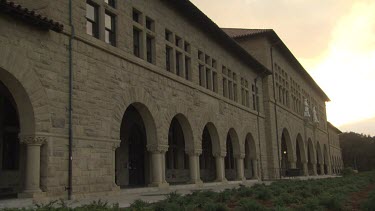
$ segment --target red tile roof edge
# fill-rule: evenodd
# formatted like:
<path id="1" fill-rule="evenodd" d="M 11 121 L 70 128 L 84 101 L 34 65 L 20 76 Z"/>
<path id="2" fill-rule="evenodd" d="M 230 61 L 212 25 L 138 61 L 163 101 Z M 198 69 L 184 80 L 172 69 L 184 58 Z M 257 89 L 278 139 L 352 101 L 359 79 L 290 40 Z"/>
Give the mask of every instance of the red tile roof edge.
<path id="1" fill-rule="evenodd" d="M 62 32 L 64 27 L 63 24 L 60 23 L 39 14 L 34 11 L 24 7 L 11 1 L 5 0 L 0 0 L 0 12 L 6 13 L 12 16 L 20 19 L 23 21 L 43 29 L 48 30 L 52 30 L 58 32 Z"/>

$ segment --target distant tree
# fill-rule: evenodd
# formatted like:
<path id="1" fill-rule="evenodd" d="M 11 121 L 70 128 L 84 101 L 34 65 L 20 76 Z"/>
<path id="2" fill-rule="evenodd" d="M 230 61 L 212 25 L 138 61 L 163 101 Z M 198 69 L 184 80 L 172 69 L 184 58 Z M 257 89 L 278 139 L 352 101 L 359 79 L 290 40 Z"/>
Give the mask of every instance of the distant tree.
<path id="1" fill-rule="evenodd" d="M 372 137 L 369 135 L 360 134 L 352 132 L 347 133 L 340 134 L 340 143 L 342 150 L 343 161 L 345 167 L 351 167 L 360 171 L 367 171 L 375 169 L 375 137 Z"/>

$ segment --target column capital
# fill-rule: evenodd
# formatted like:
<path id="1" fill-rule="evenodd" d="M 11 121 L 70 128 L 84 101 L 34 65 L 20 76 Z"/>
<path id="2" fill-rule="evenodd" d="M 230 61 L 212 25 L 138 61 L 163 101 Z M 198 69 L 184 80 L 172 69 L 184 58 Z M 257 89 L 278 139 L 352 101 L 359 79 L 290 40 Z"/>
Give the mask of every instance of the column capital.
<path id="1" fill-rule="evenodd" d="M 22 144 L 31 145 L 40 145 L 40 146 L 46 143 L 47 142 L 47 138 L 45 136 L 29 135 L 19 135 L 19 139 Z"/>
<path id="2" fill-rule="evenodd" d="M 245 157 L 245 153 L 240 153 L 238 154 L 234 154 L 234 158 L 240 159 L 244 159 Z"/>
<path id="3" fill-rule="evenodd" d="M 111 147 L 112 149 L 112 151 L 116 151 L 116 149 L 120 147 L 121 141 L 117 142 L 113 142 Z"/>
<path id="4" fill-rule="evenodd" d="M 220 151 L 222 152 L 217 152 L 213 153 L 213 156 L 216 157 L 223 157 L 223 159 L 226 155 L 226 152 Z"/>
<path id="5" fill-rule="evenodd" d="M 168 150 L 169 146 L 167 145 L 147 145 L 147 150 L 152 153 L 166 153 Z"/>
<path id="6" fill-rule="evenodd" d="M 191 150 L 187 150 L 185 151 L 187 155 L 188 154 L 190 156 L 195 156 L 193 155 L 197 156 L 200 156 L 202 154 L 202 150 L 200 149 L 201 150 L 197 149 L 189 149 Z"/>

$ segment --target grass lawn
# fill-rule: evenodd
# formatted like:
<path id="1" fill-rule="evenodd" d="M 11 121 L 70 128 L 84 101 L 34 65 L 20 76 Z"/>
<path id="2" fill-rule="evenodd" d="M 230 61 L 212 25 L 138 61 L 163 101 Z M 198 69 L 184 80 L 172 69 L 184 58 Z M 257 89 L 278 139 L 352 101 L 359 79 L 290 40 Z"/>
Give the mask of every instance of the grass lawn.
<path id="1" fill-rule="evenodd" d="M 280 211 L 289 210 L 309 210 L 313 211 L 320 210 L 362 210 L 375 211 L 375 171 L 372 171 L 336 178 L 313 180 L 303 180 L 305 181 L 293 180 L 277 181 L 268 186 L 262 185 L 256 185 L 252 187 L 242 187 L 235 189 L 229 189 L 218 193 L 210 191 L 198 191 L 188 195 L 182 196 L 176 193 L 172 193 L 167 196 L 165 200 L 155 203 L 149 203 L 139 200 L 134 202 L 130 208 L 119 208 L 115 205 L 110 206 L 103 202 L 95 202 L 89 205 L 76 208 L 73 210 L 165 210 L 169 211 L 190 210 L 206 210 L 210 211 L 229 210 L 243 211 L 252 210 L 276 210 Z M 54 204 L 39 206 L 38 210 L 69 210 L 63 203 L 59 205 Z"/>

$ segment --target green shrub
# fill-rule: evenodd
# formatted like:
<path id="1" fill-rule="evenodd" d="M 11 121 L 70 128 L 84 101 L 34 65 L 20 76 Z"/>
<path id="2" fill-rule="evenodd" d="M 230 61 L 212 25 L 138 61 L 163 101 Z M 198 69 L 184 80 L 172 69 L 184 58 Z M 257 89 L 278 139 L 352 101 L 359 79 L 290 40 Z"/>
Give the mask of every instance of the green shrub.
<path id="1" fill-rule="evenodd" d="M 132 204 L 131 202 L 130 209 L 136 211 L 141 211 L 146 210 L 149 205 L 149 203 L 139 199 L 135 200 Z"/>
<path id="2" fill-rule="evenodd" d="M 237 193 L 236 195 L 240 197 L 249 197 L 253 195 L 254 193 L 253 189 L 249 188 L 250 187 L 241 186 L 238 190 L 237 188 Z"/>
<path id="3" fill-rule="evenodd" d="M 319 199 L 319 203 L 324 207 L 330 210 L 342 210 L 343 206 L 343 202 L 342 198 L 338 195 L 332 196 L 334 195 L 324 194 L 318 198 L 321 198 Z"/>
<path id="4" fill-rule="evenodd" d="M 166 200 L 169 202 L 174 202 L 180 198 L 181 196 L 181 194 L 178 194 L 177 191 L 175 191 L 170 193 L 166 196 Z"/>
<path id="5" fill-rule="evenodd" d="M 266 208 L 253 199 L 241 199 L 239 202 L 239 207 L 238 207 L 234 210 L 243 211 L 261 211 L 266 210 Z"/>
<path id="6" fill-rule="evenodd" d="M 233 196 L 231 192 L 229 191 L 225 191 L 218 193 L 215 197 L 215 202 L 224 203 L 230 200 L 232 197 Z"/>
<path id="7" fill-rule="evenodd" d="M 347 176 L 355 174 L 353 169 L 351 167 L 347 167 L 343 169 L 341 173 L 343 176 Z"/>
<path id="8" fill-rule="evenodd" d="M 280 206 L 290 205 L 293 204 L 297 204 L 301 201 L 302 201 L 301 197 L 299 196 L 286 193 L 284 193 L 280 195 L 280 196 L 273 200 L 274 204 Z"/>
<path id="9" fill-rule="evenodd" d="M 368 199 L 361 205 L 361 209 L 365 211 L 374 211 L 375 209 L 375 191 L 372 191 L 369 195 Z"/>
<path id="10" fill-rule="evenodd" d="M 319 200 L 317 198 L 313 197 L 314 198 L 311 198 L 305 202 L 304 206 L 301 207 L 301 210 L 306 211 L 318 211 L 323 210 L 323 206 L 322 208 L 319 204 Z"/>
<path id="11" fill-rule="evenodd" d="M 262 200 L 267 200 L 271 199 L 272 195 L 270 191 L 270 190 L 267 189 L 267 188 L 264 188 L 257 190 L 255 193 L 256 198 Z"/>
<path id="12" fill-rule="evenodd" d="M 290 211 L 293 210 L 285 207 L 279 206 L 275 206 L 277 207 L 273 210 L 278 211 Z"/>
<path id="13" fill-rule="evenodd" d="M 230 210 L 226 207 L 226 205 L 222 203 L 214 203 L 210 202 L 210 203 L 205 204 L 203 208 L 204 211 L 226 211 Z"/>

